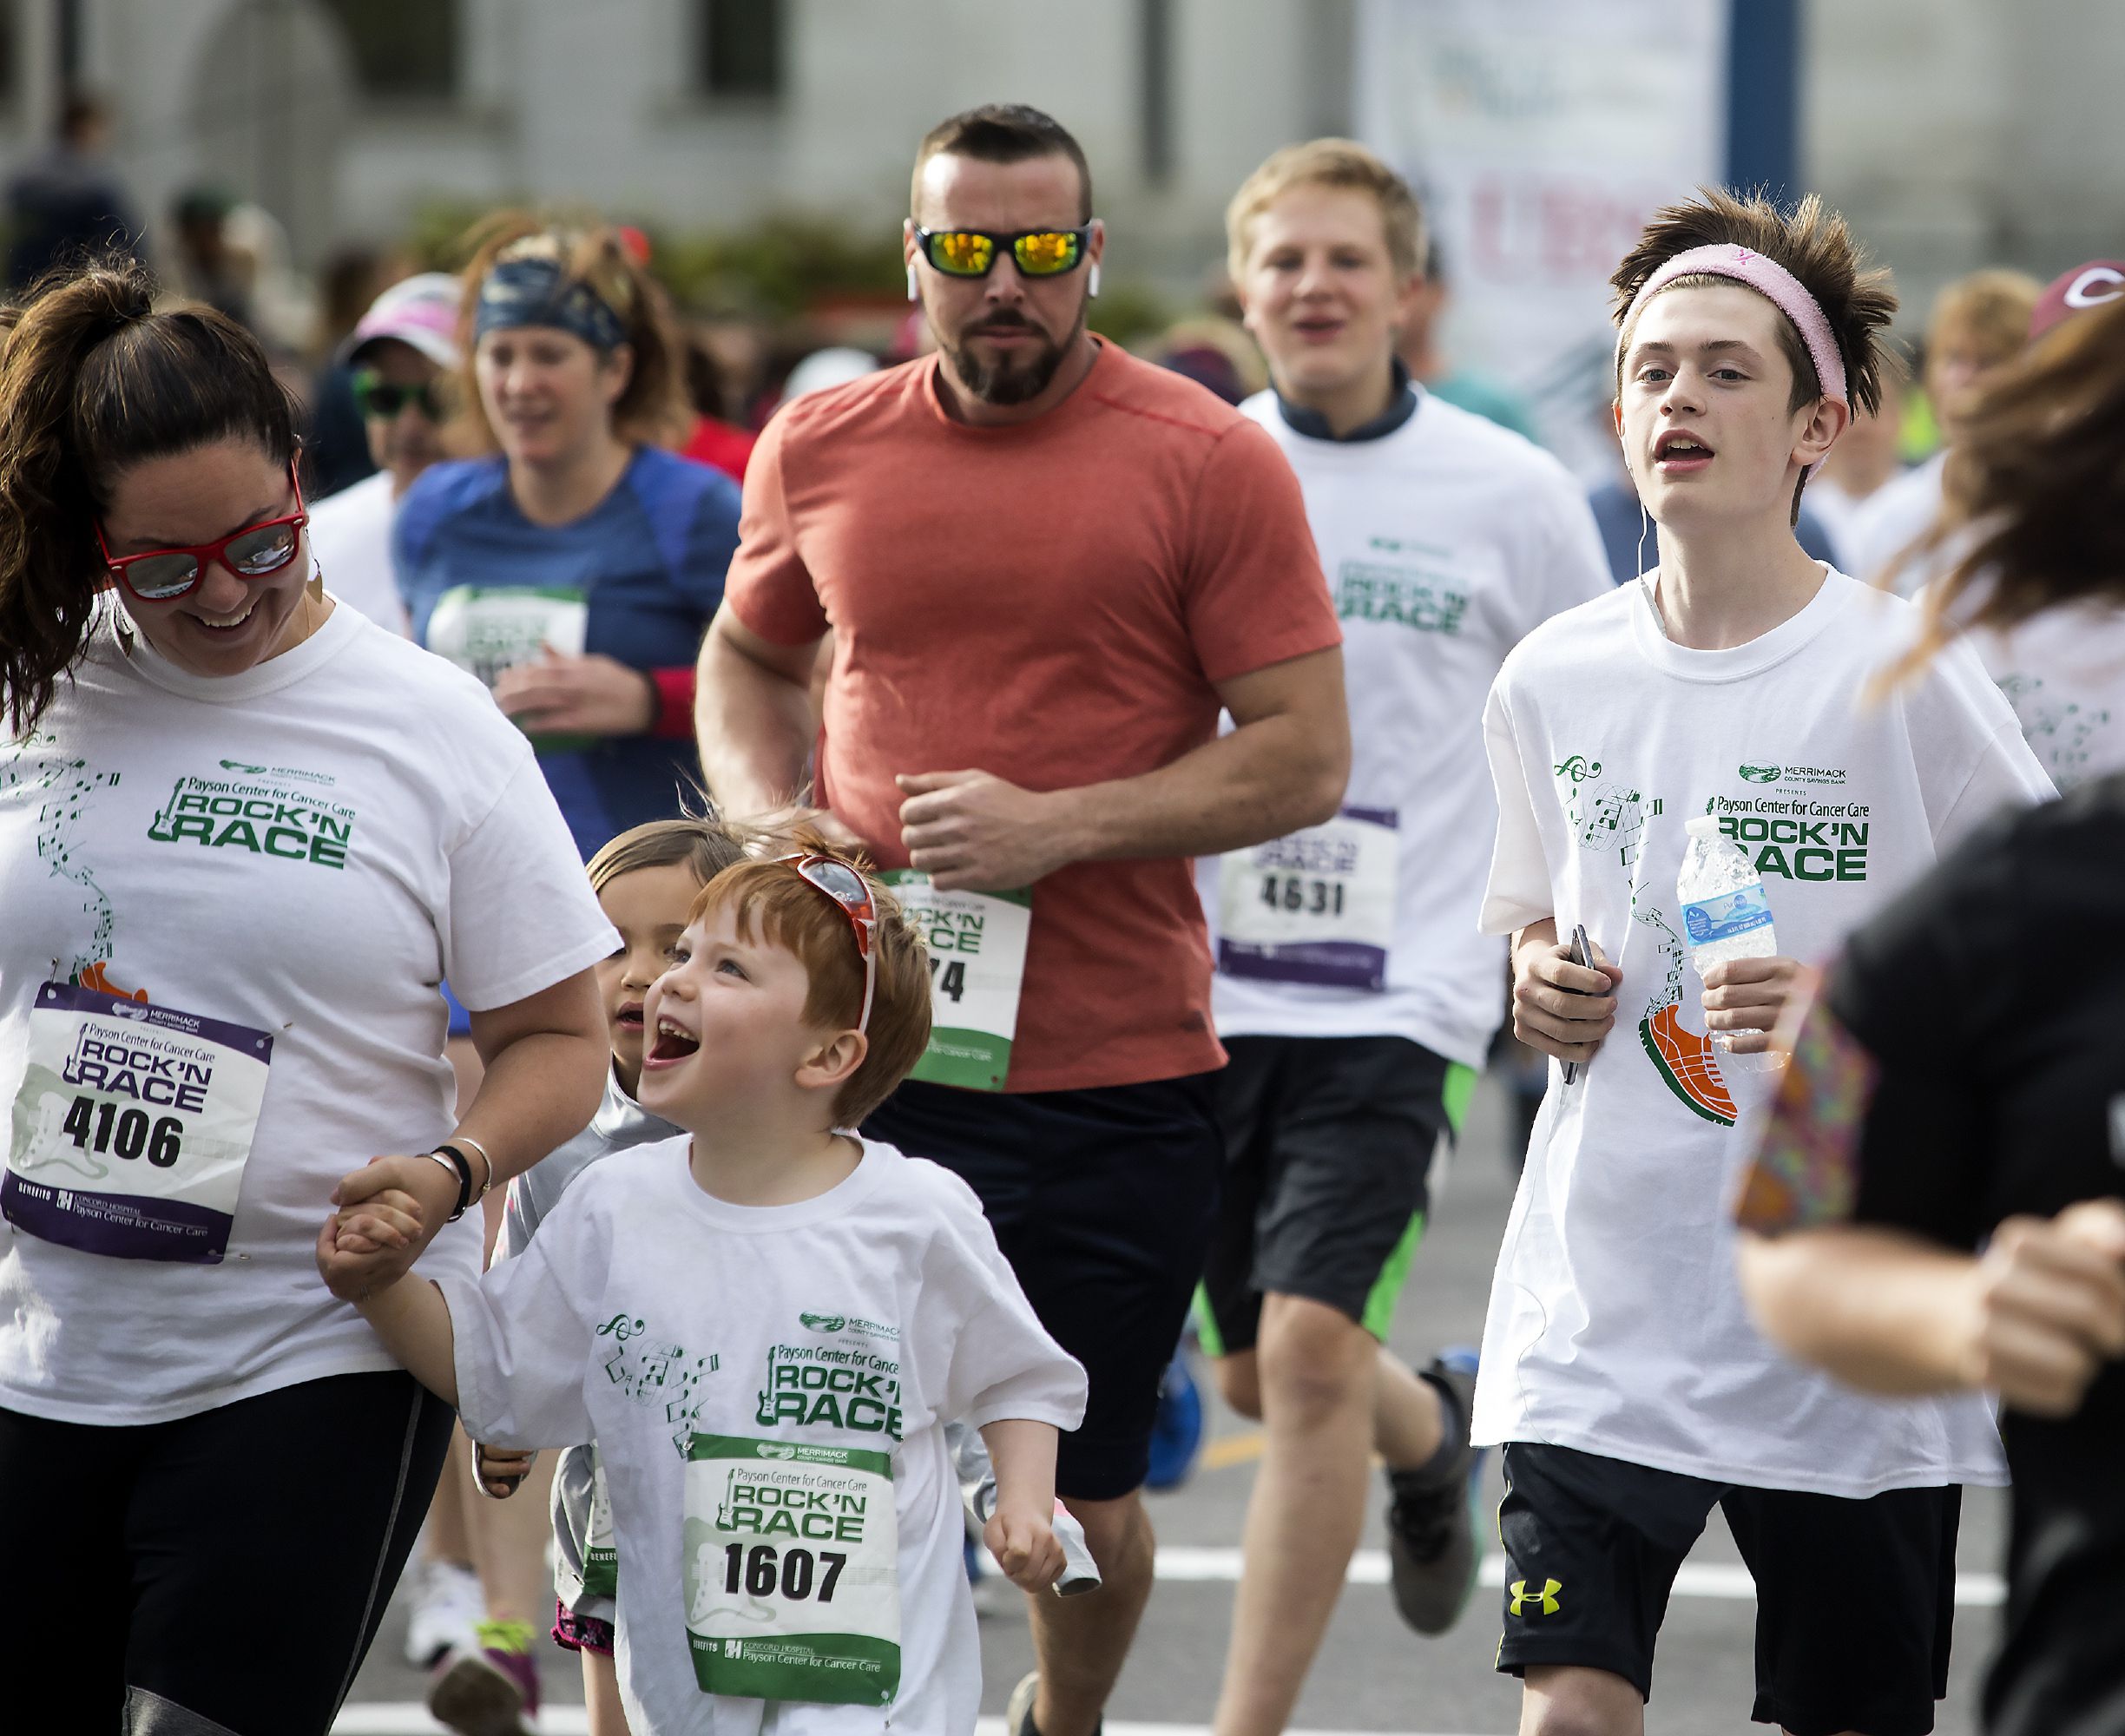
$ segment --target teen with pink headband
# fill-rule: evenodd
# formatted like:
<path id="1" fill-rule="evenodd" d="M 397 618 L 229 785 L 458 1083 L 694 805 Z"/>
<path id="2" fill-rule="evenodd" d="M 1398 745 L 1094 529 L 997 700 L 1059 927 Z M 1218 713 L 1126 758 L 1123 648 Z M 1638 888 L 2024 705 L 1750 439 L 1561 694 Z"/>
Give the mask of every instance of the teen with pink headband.
<path id="1" fill-rule="evenodd" d="M 1909 606 L 1807 557 L 1792 530 L 1805 483 L 1860 406 L 1877 403 L 1880 332 L 1896 306 L 1884 273 L 1867 272 L 1844 222 L 1811 197 L 1789 215 L 1760 201 L 1714 193 L 1659 213 L 1614 276 L 1618 322 L 1616 429 L 1648 517 L 1639 582 L 1549 620 L 1510 654 L 1490 694 L 1484 726 L 1501 818 L 1481 924 L 1512 936 L 1516 1031 L 1577 1074 L 1554 1066 L 1502 1251 L 1484 1336 L 1473 1440 L 1504 1447 L 1507 1588 L 1499 1668 L 1524 1679 L 1522 1733 L 1641 1733 L 1657 1634 L 1675 1571 L 1718 1505 L 1758 1583 L 1757 1719 L 1797 1733 L 1914 1736 L 1930 1729 L 1947 1660 L 1959 1483 L 2003 1480 L 1997 1435 L 1975 1397 L 1898 1405 L 1861 1398 L 1778 1357 L 1749 1325 L 1737 1286 L 1725 1202 L 1753 1121 L 1778 1077 L 1742 1075 L 1727 1057 L 1763 1050 L 1801 958 L 1818 957 L 2001 803 L 2038 800 L 2050 787 L 1974 655 L 1950 654 L 1889 704 L 1863 703 L 1883 649 L 1916 631 Z M 1688 818 L 1708 812 L 1751 855 L 1790 956 L 1690 970 L 1675 889 Z M 1559 936 L 1589 936 L 1592 964 L 1575 963 Z"/>

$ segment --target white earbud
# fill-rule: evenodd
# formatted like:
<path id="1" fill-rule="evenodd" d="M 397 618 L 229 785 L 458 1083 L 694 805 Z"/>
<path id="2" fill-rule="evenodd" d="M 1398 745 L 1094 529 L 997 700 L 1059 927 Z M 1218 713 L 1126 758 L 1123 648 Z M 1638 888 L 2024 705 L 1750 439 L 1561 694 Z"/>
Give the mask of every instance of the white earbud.
<path id="1" fill-rule="evenodd" d="M 1089 272 L 1088 295 L 1095 299 L 1100 292 L 1100 265 L 1096 260 L 1089 264 Z"/>
<path id="2" fill-rule="evenodd" d="M 910 260 L 906 268 L 907 297 L 910 302 L 918 302 L 920 298 L 919 283 L 917 267 L 913 261 Z"/>

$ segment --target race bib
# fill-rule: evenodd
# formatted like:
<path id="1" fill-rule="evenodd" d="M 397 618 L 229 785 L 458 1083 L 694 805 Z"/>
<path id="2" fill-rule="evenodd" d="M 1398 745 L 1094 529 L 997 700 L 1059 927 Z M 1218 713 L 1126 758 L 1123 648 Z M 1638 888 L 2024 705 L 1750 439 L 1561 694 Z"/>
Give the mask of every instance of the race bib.
<path id="1" fill-rule="evenodd" d="M 16 1229 L 49 1241 L 112 1257 L 211 1264 L 222 1260 L 266 1084 L 273 1039 L 265 1032 L 67 984 L 42 984 L 29 1019 L 28 1066 L 13 1108 L 10 1154 L 0 1186 L 0 1209 Z"/>
<path id="2" fill-rule="evenodd" d="M 1399 818 L 1395 811 L 1350 808 L 1324 825 L 1221 857 L 1219 871 L 1219 970 L 1230 976 L 1378 991 L 1384 990 L 1395 924 Z"/>
<path id="3" fill-rule="evenodd" d="M 583 1553 L 582 1594 L 587 1596 L 616 1597 L 617 1555 L 606 1473 L 601 1458 L 591 1446 L 591 1491 Z"/>
<path id="4" fill-rule="evenodd" d="M 1021 996 L 1033 898 L 1030 891 L 984 893 L 938 891 L 926 873 L 902 869 L 880 877 L 895 890 L 911 922 L 925 939 L 931 976 L 932 1024 L 928 1047 L 909 1076 L 964 1088 L 1001 1092 L 1007 1076 Z"/>
<path id="5" fill-rule="evenodd" d="M 698 1434 L 691 1440 L 686 1472 L 682 1542 L 688 1639 L 698 1683 L 703 1692 L 766 1700 L 884 1706 L 897 1693 L 900 1671 L 897 1517 L 891 1459 L 885 1452 Z"/>
<path id="6" fill-rule="evenodd" d="M 426 639 L 429 649 L 480 680 L 490 691 L 503 671 L 539 660 L 547 649 L 564 656 L 582 656 L 587 641 L 588 602 L 582 590 L 562 587 L 491 588 L 460 586 L 441 594 L 429 619 Z M 589 745 L 593 737 L 533 736 L 539 747 L 549 752 L 571 751 Z"/>

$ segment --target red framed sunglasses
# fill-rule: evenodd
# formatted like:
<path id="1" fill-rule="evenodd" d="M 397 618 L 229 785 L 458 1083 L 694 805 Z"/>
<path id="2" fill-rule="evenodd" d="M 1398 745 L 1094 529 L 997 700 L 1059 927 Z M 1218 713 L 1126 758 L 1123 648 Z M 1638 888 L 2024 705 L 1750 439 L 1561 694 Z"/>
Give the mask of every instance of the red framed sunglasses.
<path id="1" fill-rule="evenodd" d="M 866 1033 L 873 1002 L 876 979 L 876 947 L 877 909 L 869 886 L 864 877 L 839 859 L 816 853 L 796 853 L 775 859 L 791 865 L 806 881 L 835 903 L 849 919 L 865 970 L 865 985 L 858 1031 Z"/>
<path id="2" fill-rule="evenodd" d="M 93 526 L 101 553 L 112 576 L 135 597 L 152 602 L 174 601 L 197 588 L 209 562 L 220 562 L 241 579 L 263 578 L 285 568 L 296 556 L 308 517 L 294 464 L 291 462 L 287 474 L 295 495 L 296 510 L 292 514 L 255 523 L 208 544 L 155 549 L 126 556 L 111 556 L 99 521 Z"/>

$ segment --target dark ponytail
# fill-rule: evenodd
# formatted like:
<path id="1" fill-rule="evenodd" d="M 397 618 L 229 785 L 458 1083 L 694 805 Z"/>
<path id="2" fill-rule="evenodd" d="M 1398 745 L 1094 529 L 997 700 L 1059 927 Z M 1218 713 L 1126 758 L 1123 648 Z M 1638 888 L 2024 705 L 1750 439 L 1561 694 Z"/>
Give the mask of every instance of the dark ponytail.
<path id="1" fill-rule="evenodd" d="M 113 260 L 45 282 L 23 307 L 0 312 L 0 690 L 12 731 L 24 733 L 49 706 L 56 681 L 81 654 L 95 598 L 107 582 L 93 529 L 119 477 L 133 464 L 234 437 L 255 442 L 277 464 L 291 462 L 296 450 L 294 410 L 254 338 L 218 312 L 189 306 L 155 311 L 153 279 L 135 263 Z"/>

